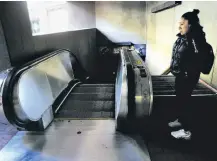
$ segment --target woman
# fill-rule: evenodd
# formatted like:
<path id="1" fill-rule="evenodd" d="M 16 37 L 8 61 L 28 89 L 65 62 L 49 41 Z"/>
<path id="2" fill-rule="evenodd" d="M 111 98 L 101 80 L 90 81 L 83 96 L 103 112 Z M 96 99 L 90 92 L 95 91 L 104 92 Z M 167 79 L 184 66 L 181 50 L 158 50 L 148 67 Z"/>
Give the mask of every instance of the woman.
<path id="1" fill-rule="evenodd" d="M 199 70 L 200 60 L 197 54 L 202 49 L 206 42 L 205 35 L 203 28 L 200 24 L 198 16 L 199 10 L 195 10 L 192 12 L 188 12 L 182 15 L 180 22 L 179 29 L 180 33 L 177 34 L 178 38 L 175 43 L 173 47 L 173 51 L 171 64 L 170 69 L 171 73 L 175 76 L 175 81 L 176 99 L 177 97 L 176 106 L 177 106 L 174 110 L 175 117 L 173 122 L 170 122 L 168 125 L 171 127 L 183 127 L 182 129 L 177 131 L 171 132 L 171 135 L 176 138 L 180 138 L 189 139 L 191 138 L 191 133 L 187 123 L 187 119 L 186 114 L 188 113 L 187 108 L 189 104 L 189 100 L 194 89 L 199 80 L 200 74 L 200 68 Z"/>

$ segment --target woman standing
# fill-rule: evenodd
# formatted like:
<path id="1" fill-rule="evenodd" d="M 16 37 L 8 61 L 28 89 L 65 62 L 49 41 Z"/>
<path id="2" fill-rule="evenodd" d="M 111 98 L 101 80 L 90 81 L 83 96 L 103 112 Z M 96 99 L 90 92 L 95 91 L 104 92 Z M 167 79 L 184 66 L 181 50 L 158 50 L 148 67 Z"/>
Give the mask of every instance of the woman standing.
<path id="1" fill-rule="evenodd" d="M 170 69 L 171 73 L 175 76 L 175 84 L 176 96 L 177 100 L 176 103 L 177 107 L 175 107 L 174 112 L 175 116 L 174 120 L 168 124 L 171 127 L 183 127 L 181 130 L 175 131 L 170 134 L 176 138 L 191 139 L 191 134 L 185 114 L 188 113 L 188 108 L 189 100 L 194 89 L 199 80 L 200 75 L 199 62 L 199 57 L 197 54 L 203 47 L 206 43 L 205 34 L 203 31 L 203 27 L 200 24 L 198 16 L 199 10 L 194 9 L 193 12 L 188 12 L 182 15 L 179 26 L 179 34 L 177 34 L 178 38 L 175 43 L 173 47 L 172 59 Z"/>

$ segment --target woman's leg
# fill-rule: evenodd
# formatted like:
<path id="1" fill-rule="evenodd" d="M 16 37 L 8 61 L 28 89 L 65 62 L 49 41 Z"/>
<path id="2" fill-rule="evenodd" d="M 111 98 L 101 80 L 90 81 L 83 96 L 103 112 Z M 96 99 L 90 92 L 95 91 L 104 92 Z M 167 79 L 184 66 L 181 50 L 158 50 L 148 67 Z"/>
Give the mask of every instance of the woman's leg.
<path id="1" fill-rule="evenodd" d="M 183 90 L 184 88 L 183 87 L 185 83 L 184 84 L 185 80 L 185 77 L 181 75 L 182 76 L 177 76 L 175 79 L 175 91 L 176 95 L 175 100 L 173 107 L 173 109 L 171 109 L 171 115 L 172 113 L 171 121 L 168 125 L 171 127 L 180 127 L 181 125 L 180 118 L 180 114 L 182 110 L 184 105 L 183 100 L 184 91 Z"/>
<path id="2" fill-rule="evenodd" d="M 189 123 L 191 117 L 190 114 L 189 109 L 191 105 L 191 97 L 192 93 L 196 86 L 199 80 L 200 74 L 201 73 L 192 73 L 194 74 L 189 74 L 185 82 L 185 86 L 182 88 L 184 88 L 182 93 L 179 99 L 180 102 L 179 102 L 182 107 L 180 107 L 179 115 L 180 121 L 181 121 L 183 126 L 185 130 L 190 130 Z"/>
<path id="3" fill-rule="evenodd" d="M 182 79 L 177 80 L 176 84 L 177 88 L 177 101 L 179 116 L 179 118 L 182 124 L 183 128 L 183 129 L 177 131 L 171 132 L 171 135 L 176 138 L 180 138 L 187 139 L 187 140 L 191 138 L 191 134 L 189 124 L 189 104 L 193 90 L 198 82 L 199 81 L 200 73 L 194 73 L 196 74 L 188 75 L 187 79 L 181 80 Z M 179 88 L 183 87 L 182 88 L 182 89 Z M 179 82 L 180 81 L 182 82 Z"/>
<path id="4" fill-rule="evenodd" d="M 179 76 L 177 77 L 176 77 L 175 81 L 175 85 L 176 99 L 174 112 L 174 116 L 179 119 L 180 119 L 181 114 L 183 110 L 183 106 L 185 106 L 186 96 L 185 92 L 186 78 L 185 76 Z"/>

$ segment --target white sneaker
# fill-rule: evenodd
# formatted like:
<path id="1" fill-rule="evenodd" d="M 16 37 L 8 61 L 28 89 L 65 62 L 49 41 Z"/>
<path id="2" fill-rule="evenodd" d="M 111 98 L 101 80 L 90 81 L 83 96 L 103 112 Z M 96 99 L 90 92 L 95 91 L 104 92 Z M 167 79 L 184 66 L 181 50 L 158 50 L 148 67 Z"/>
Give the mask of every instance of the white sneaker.
<path id="1" fill-rule="evenodd" d="M 177 118 L 175 121 L 168 123 L 168 126 L 173 127 L 171 128 L 176 127 L 180 127 L 182 125 L 178 120 Z"/>
<path id="2" fill-rule="evenodd" d="M 183 139 L 190 140 L 191 138 L 191 132 L 190 131 L 186 131 L 183 129 L 173 132 L 171 132 L 171 134 L 174 138 L 179 139 Z"/>

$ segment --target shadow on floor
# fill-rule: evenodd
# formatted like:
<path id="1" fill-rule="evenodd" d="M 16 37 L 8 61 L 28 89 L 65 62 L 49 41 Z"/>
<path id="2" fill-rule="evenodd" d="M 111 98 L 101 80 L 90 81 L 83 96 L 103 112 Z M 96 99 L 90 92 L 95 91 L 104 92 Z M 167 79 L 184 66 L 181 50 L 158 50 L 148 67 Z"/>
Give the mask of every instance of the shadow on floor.
<path id="1" fill-rule="evenodd" d="M 156 105 L 152 116 L 149 121 L 149 123 L 143 132 L 143 136 L 146 141 L 152 161 L 178 161 L 176 160 L 185 161 L 189 160 L 194 161 L 211 161 L 217 160 L 216 152 L 217 138 L 217 108 L 216 106 L 217 102 L 216 98 L 205 98 L 201 99 L 197 99 L 192 101 L 189 107 L 188 116 L 189 116 L 188 121 L 192 134 L 192 138 L 190 141 L 180 140 L 174 139 L 170 134 L 172 130 L 178 130 L 176 129 L 172 129 L 167 126 L 169 120 L 171 116 L 171 108 L 175 108 L 175 103 L 166 103 L 162 108 L 162 101 L 161 103 L 161 107 Z"/>

